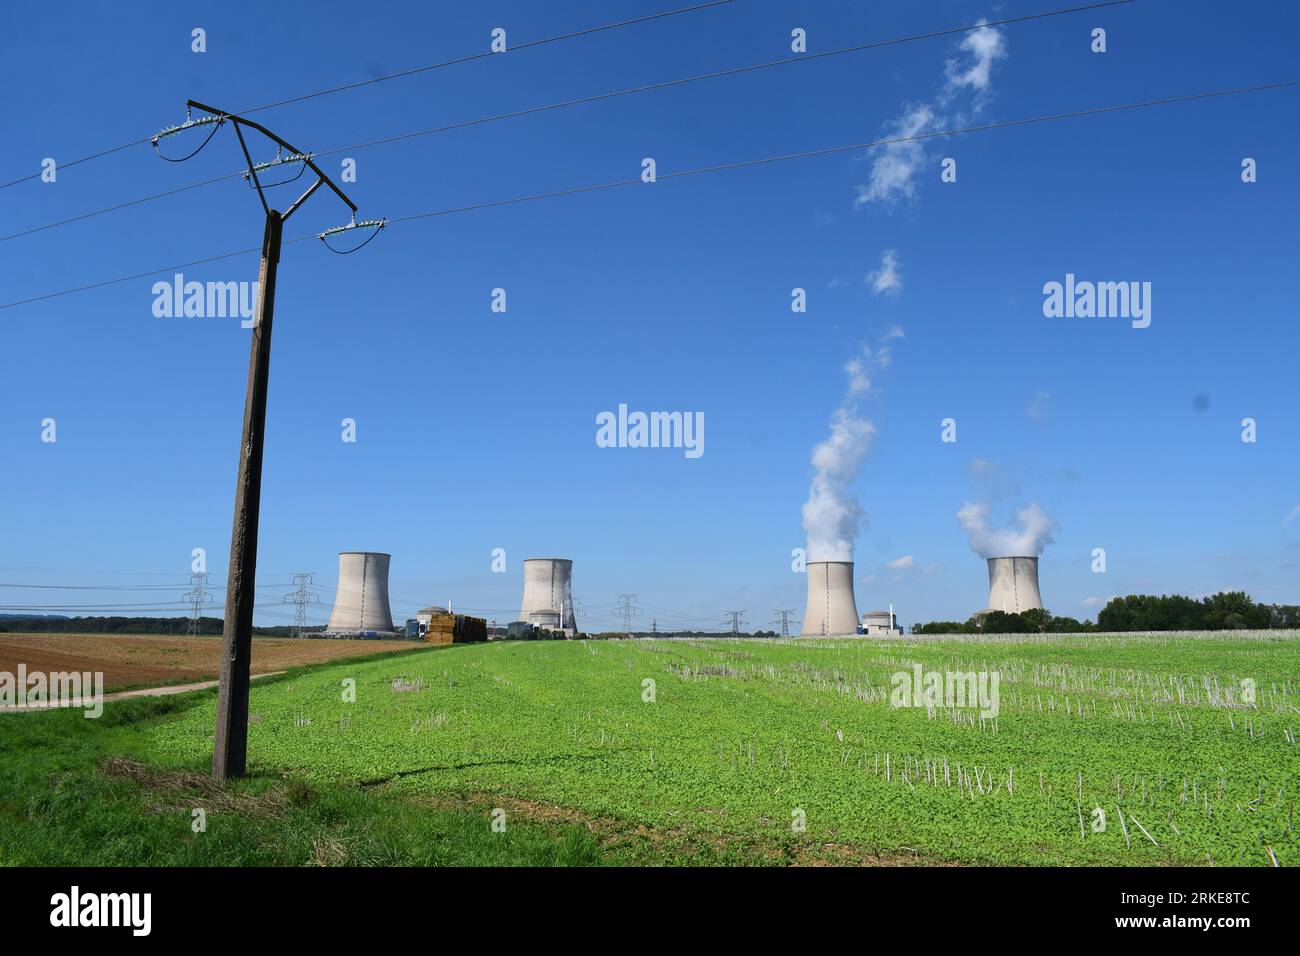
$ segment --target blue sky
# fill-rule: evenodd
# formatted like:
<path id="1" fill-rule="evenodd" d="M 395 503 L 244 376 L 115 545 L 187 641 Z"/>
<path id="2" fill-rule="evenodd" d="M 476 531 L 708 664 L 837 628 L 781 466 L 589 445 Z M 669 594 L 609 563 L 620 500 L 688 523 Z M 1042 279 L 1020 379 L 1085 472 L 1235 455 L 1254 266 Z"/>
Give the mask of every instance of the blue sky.
<path id="1" fill-rule="evenodd" d="M 847 393 L 846 362 L 903 329 L 854 406 L 875 430 L 870 450 L 844 488 L 866 512 L 855 551 L 859 611 L 894 603 L 903 622 L 968 617 L 987 597 L 986 573 L 955 516 L 965 502 L 986 502 L 996 523 L 1032 501 L 1055 523 L 1041 562 L 1042 595 L 1053 612 L 1085 617 L 1112 594 L 1243 589 L 1268 602 L 1300 601 L 1295 269 L 1299 88 L 941 138 L 897 156 L 915 168 L 890 179 L 877 151 L 862 150 L 393 225 L 361 253 L 340 259 L 312 240 L 285 248 L 277 300 L 259 561 L 259 624 L 287 623 L 280 599 L 296 570 L 333 583 L 340 549 L 391 551 L 394 617 L 449 599 L 504 622 L 519 604 L 524 557 L 571 556 L 582 627 L 613 627 L 615 594 L 634 591 L 661 628 L 720 625 L 724 608 L 765 627 L 777 608 L 804 608 L 804 579 L 789 569 L 813 472 L 809 459 Z M 985 73 L 961 34 L 714 80 L 355 151 L 357 181 L 345 185 L 364 217 L 391 217 L 635 177 L 648 155 L 666 172 L 880 139 L 923 106 L 950 125 L 977 124 L 1298 78 L 1288 44 L 1300 21 L 1291 3 L 1139 2 L 1005 27 Z M 236 319 L 154 317 L 153 277 L 0 311 L 0 581 L 9 584 L 170 586 L 173 592 L 4 589 L 3 605 L 180 601 L 193 548 L 202 547 L 222 599 L 249 337 Z M 520 3 L 175 3 L 8 5 L 0 32 L 4 181 L 180 122 L 187 96 L 231 110 L 477 52 L 500 26 L 514 44 L 674 7 L 647 1 Z M 318 98 L 254 116 L 310 151 L 790 55 L 790 30 L 804 27 L 811 52 L 1067 6 L 1047 2 L 735 3 Z M 0 244 L 3 302 L 259 245 L 263 223 L 255 195 L 236 179 Z M 160 163 L 147 144 L 0 191 L 6 234 L 239 169 L 239 145 L 227 127 L 189 163 Z M 1141 330 L 1120 319 L 1044 318 L 1042 286 L 1065 278 L 1152 283 L 1152 325 Z M 704 413 L 705 451 L 597 447 L 595 415 L 619 407 Z M 322 191 L 285 228 L 290 239 L 345 222 L 344 209 Z M 255 280 L 255 255 L 182 270 L 192 280 Z M 890 249 L 899 279 L 873 288 Z M 1242 158 L 1258 160 L 1258 182 L 1241 183 Z M 957 159 L 957 183 L 940 182 L 942 158 Z M 1107 53 L 1090 51 L 1092 28 L 1107 29 Z M 807 289 L 807 313 L 790 312 L 794 287 Z M 192 28 L 207 30 L 207 53 L 191 52 Z M 507 573 L 491 572 L 491 549 L 506 549 Z M 956 419 L 958 441 L 940 442 L 941 420 Z M 490 311 L 492 289 L 506 289 L 508 312 Z M 357 442 L 341 442 L 341 419 L 357 420 Z M 41 442 L 42 419 L 57 420 L 57 442 Z M 1245 417 L 1257 420 L 1258 441 L 1240 440 Z M 1090 570 L 1097 547 L 1107 550 L 1107 573 Z"/>

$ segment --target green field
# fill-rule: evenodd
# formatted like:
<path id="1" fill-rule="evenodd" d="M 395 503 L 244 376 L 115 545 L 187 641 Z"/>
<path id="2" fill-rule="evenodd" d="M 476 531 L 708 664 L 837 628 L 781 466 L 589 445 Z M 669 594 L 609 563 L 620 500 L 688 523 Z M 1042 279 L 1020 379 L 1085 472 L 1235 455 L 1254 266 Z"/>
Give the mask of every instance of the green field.
<path id="1" fill-rule="evenodd" d="M 903 641 L 643 641 L 500 643 L 454 647 L 324 665 L 252 686 L 249 781 L 227 791 L 204 785 L 216 704 L 212 692 L 114 707 L 97 722 L 62 712 L 0 718 L 0 860 L 66 863 L 103 837 L 97 862 L 756 863 L 813 862 L 1270 865 L 1300 863 L 1291 814 L 1300 774 L 1300 637 L 1287 636 L 1099 636 Z M 982 720 L 976 709 L 891 707 L 891 675 L 918 663 L 928 671 L 997 672 L 1000 690 L 998 716 Z M 190 806 L 211 806 L 207 833 L 190 832 Z M 504 810 L 505 834 L 488 826 L 496 808 Z M 1242 700 L 1246 680 L 1253 682 L 1254 703 Z M 344 700 L 348 680 L 355 680 L 355 703 Z M 54 805 L 62 818 L 40 819 Z"/>

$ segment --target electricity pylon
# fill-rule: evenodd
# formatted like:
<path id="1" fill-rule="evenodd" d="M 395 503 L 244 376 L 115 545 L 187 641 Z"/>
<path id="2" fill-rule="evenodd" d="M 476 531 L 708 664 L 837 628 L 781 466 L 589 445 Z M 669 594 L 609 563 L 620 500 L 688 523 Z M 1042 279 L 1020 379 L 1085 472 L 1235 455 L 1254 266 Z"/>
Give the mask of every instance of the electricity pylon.
<path id="1" fill-rule="evenodd" d="M 295 574 L 293 580 L 298 589 L 283 598 L 284 603 L 292 602 L 296 605 L 295 614 L 294 637 L 301 639 L 307 624 L 307 609 L 310 604 L 319 602 L 319 597 L 313 592 L 307 590 L 307 585 L 311 583 L 312 573 Z"/>
<path id="2" fill-rule="evenodd" d="M 631 631 L 631 620 L 633 616 L 641 613 L 640 609 L 635 607 L 635 603 L 638 595 L 634 593 L 626 593 L 617 595 L 619 603 L 619 612 L 623 615 L 624 628 L 624 632 L 630 635 Z"/>
<path id="3" fill-rule="evenodd" d="M 192 573 L 190 582 L 193 589 L 183 595 L 184 599 L 191 604 L 191 615 L 187 622 L 187 636 L 196 636 L 200 633 L 202 607 L 212 598 L 212 593 L 204 591 L 207 577 L 207 573 Z"/>
<path id="4" fill-rule="evenodd" d="M 232 123 L 265 216 L 257 301 L 252 330 L 249 368 L 238 469 L 222 642 L 221 666 L 213 758 L 213 775 L 224 780 L 245 775 L 247 757 L 248 707 L 257 548 L 271 335 L 283 225 L 321 185 L 326 185 L 350 208 L 354 229 L 357 207 L 317 165 L 312 158 L 257 122 L 188 99 L 186 112 L 196 109 L 209 115 L 162 131 L 152 142 L 195 126 Z M 301 162 L 318 177 L 283 213 L 269 205 L 258 171 L 274 164 L 254 164 L 243 133 L 244 127 L 261 133 L 290 155 L 281 162 Z"/>
<path id="5" fill-rule="evenodd" d="M 781 625 L 781 637 L 789 637 L 789 625 L 791 616 L 795 613 L 794 609 L 778 609 L 773 612 L 780 617 L 773 619 L 772 623 Z"/>

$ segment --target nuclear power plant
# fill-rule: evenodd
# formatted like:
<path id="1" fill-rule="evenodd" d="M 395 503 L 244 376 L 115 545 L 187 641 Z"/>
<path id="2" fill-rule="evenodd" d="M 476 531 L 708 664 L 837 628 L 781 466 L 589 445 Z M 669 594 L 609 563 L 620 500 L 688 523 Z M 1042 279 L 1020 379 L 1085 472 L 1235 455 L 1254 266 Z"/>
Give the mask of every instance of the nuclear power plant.
<path id="1" fill-rule="evenodd" d="M 853 635 L 857 633 L 859 621 L 855 602 L 853 582 L 853 562 L 849 561 L 808 562 L 806 569 L 808 596 L 802 631 L 802 636 L 835 635 Z"/>
<path id="2" fill-rule="evenodd" d="M 333 609 L 324 633 L 334 635 L 374 634 L 394 631 L 391 614 L 388 589 L 390 555 L 386 553 L 368 552 L 339 552 L 338 588 Z"/>
<path id="3" fill-rule="evenodd" d="M 1038 572 L 1039 560 L 1037 556 L 1014 556 L 988 559 L 989 591 L 987 611 L 1003 611 L 1009 613 L 1017 613 L 1031 609 L 1041 609 L 1043 605 L 1040 594 Z"/>
<path id="4" fill-rule="evenodd" d="M 861 631 L 865 636 L 898 637 L 902 636 L 902 630 L 898 625 L 896 616 L 891 605 L 888 610 L 878 610 L 870 611 L 862 616 L 861 625 Z"/>
<path id="5" fill-rule="evenodd" d="M 904 634 L 892 607 L 858 616 L 854 587 L 854 561 L 814 561 L 806 564 L 807 602 L 800 636 L 843 636 L 896 637 Z M 395 635 L 388 590 L 391 555 L 380 552 L 340 551 L 337 596 L 323 635 L 342 637 Z M 573 560 L 564 558 L 531 558 L 523 561 L 524 581 L 519 623 L 509 625 L 529 633 L 560 632 L 570 638 L 578 635 L 572 588 Z M 988 606 L 977 614 L 999 611 L 1015 613 L 1044 608 L 1039 589 L 1039 556 L 1008 556 L 987 559 L 989 586 Z M 407 636 L 424 635 L 419 625 L 426 625 L 433 612 L 452 619 L 450 604 L 447 611 L 433 608 L 422 610 L 414 621 L 407 621 Z M 415 634 L 410 633 L 412 624 L 417 625 Z"/>
<path id="6" fill-rule="evenodd" d="M 525 623 L 555 630 L 561 630 L 571 637 L 577 633 L 572 594 L 572 560 L 560 558 L 534 558 L 525 560 L 523 565 L 524 583 L 522 606 L 519 620 Z"/>

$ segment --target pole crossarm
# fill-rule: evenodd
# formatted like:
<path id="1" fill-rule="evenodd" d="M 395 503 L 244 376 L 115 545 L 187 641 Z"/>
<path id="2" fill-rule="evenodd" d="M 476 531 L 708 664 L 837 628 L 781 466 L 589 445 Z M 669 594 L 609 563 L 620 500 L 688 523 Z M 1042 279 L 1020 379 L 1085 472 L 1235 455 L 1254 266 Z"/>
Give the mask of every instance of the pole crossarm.
<path id="1" fill-rule="evenodd" d="M 355 216 L 357 206 L 316 163 L 310 153 L 299 149 L 261 124 L 232 113 L 228 113 L 190 98 L 186 103 L 187 109 L 197 109 L 209 114 L 209 118 L 214 121 L 228 120 L 234 123 L 249 167 L 248 172 L 257 188 L 265 210 L 269 210 L 257 173 L 259 168 L 264 168 L 269 164 L 255 164 L 249 153 L 240 128 L 247 127 L 260 133 L 288 152 L 290 157 L 287 161 L 302 161 L 317 177 L 317 181 L 285 211 L 280 220 L 286 220 L 322 184 L 327 186 L 347 205 Z"/>

